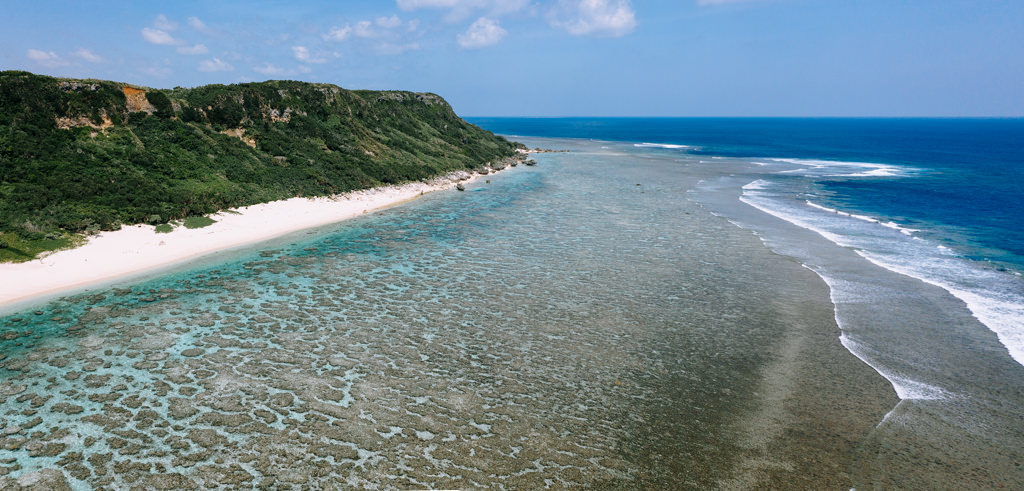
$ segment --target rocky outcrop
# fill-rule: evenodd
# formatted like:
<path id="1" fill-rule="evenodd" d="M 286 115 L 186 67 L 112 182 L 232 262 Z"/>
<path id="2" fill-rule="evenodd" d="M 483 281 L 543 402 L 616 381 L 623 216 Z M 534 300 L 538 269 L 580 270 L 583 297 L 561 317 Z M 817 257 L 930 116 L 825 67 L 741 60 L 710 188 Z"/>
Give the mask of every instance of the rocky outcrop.
<path id="1" fill-rule="evenodd" d="M 270 120 L 273 122 L 280 122 L 287 123 L 291 120 L 292 108 L 286 108 L 282 111 L 277 109 L 270 109 L 269 114 Z"/>
<path id="2" fill-rule="evenodd" d="M 128 113 L 135 112 L 145 112 L 149 114 L 155 113 L 156 109 L 146 98 L 146 91 L 144 90 L 128 86 L 123 86 L 122 89 L 126 99 L 126 105 Z"/>
<path id="3" fill-rule="evenodd" d="M 71 491 L 66 477 L 63 472 L 55 469 L 43 469 L 38 471 L 25 474 L 15 479 L 7 477 L 0 479 L 0 489 L 44 491 Z"/>
<path id="4" fill-rule="evenodd" d="M 256 141 L 252 138 L 246 136 L 244 128 L 236 128 L 222 131 L 219 133 L 238 138 L 251 148 L 256 148 L 257 146 Z"/>
<path id="5" fill-rule="evenodd" d="M 97 124 L 90 118 L 86 116 L 68 117 L 58 117 L 56 120 L 57 127 L 61 129 L 70 129 L 70 128 L 86 126 L 100 130 L 106 130 L 109 128 L 113 127 L 113 121 L 103 112 L 101 122 Z"/>
<path id="6" fill-rule="evenodd" d="M 375 100 L 378 102 L 391 101 L 402 102 L 414 100 L 418 101 L 427 105 L 434 105 L 436 104 L 447 105 L 443 98 L 431 93 L 413 93 L 401 91 L 385 91 Z"/>

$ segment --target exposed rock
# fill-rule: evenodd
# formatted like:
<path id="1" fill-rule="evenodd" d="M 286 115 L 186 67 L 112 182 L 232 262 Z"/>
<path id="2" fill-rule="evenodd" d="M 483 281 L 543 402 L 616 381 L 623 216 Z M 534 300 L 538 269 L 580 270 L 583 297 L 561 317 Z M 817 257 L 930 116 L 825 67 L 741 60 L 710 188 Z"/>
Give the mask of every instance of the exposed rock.
<path id="1" fill-rule="evenodd" d="M 40 444 L 32 448 L 28 448 L 30 457 L 51 457 L 56 456 L 63 452 L 66 448 L 66 444 L 57 442 L 48 442 L 50 443 Z"/>
<path id="2" fill-rule="evenodd" d="M 285 110 L 281 111 L 277 109 L 271 109 L 269 113 L 270 119 L 273 122 L 278 122 L 287 123 L 291 120 L 292 108 L 285 108 Z"/>
<path id="3" fill-rule="evenodd" d="M 188 399 L 180 398 L 171 398 L 168 411 L 173 418 L 178 419 L 184 419 L 192 416 L 198 413 L 198 411 Z"/>
<path id="4" fill-rule="evenodd" d="M 145 112 L 149 114 L 155 113 L 156 109 L 147 99 L 145 90 L 127 86 L 123 86 L 122 90 L 126 98 L 126 104 L 128 112 Z"/>
<path id="5" fill-rule="evenodd" d="M 22 475 L 15 482 L 25 490 L 53 491 L 62 491 L 71 489 L 64 474 L 60 471 L 55 469 L 43 469 L 38 471 Z"/>
<path id="6" fill-rule="evenodd" d="M 0 401 L 8 397 L 15 395 L 20 394 L 27 389 L 27 385 L 14 385 L 9 382 L 0 383 Z"/>
<path id="7" fill-rule="evenodd" d="M 197 487 L 195 482 L 181 474 L 175 473 L 170 473 L 166 474 L 157 474 L 149 476 L 144 480 L 144 485 L 140 489 L 172 490 L 175 489 L 187 489 Z"/>
<path id="8" fill-rule="evenodd" d="M 66 92 L 85 92 L 83 91 L 95 92 L 99 89 L 99 85 L 95 83 L 91 83 L 80 81 L 63 81 L 58 83 L 58 87 Z"/>
<path id="9" fill-rule="evenodd" d="M 95 123 L 89 116 L 67 117 L 60 117 L 56 118 L 56 124 L 59 129 L 68 129 L 85 126 L 104 131 L 109 128 L 113 127 L 113 122 L 105 112 L 101 114 L 101 123 Z"/>
<path id="10" fill-rule="evenodd" d="M 251 137 L 246 137 L 244 128 L 236 128 L 234 129 L 228 129 L 222 131 L 219 133 L 238 138 L 247 145 L 252 148 L 256 148 L 256 141 Z"/>
<path id="11" fill-rule="evenodd" d="M 188 438 L 197 444 L 205 448 L 212 448 L 224 445 L 228 443 L 227 437 L 212 429 L 194 429 L 189 432 Z"/>

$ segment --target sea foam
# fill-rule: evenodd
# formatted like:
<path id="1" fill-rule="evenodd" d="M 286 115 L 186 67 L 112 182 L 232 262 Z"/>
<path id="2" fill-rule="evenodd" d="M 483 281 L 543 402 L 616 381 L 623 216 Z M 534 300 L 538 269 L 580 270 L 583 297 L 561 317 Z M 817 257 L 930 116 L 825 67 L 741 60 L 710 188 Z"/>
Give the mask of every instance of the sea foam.
<path id="1" fill-rule="evenodd" d="M 672 144 L 654 143 L 648 143 L 638 143 L 634 144 L 634 147 L 647 148 L 653 148 L 676 149 L 688 149 L 693 147 L 686 145 Z"/>
<path id="2" fill-rule="evenodd" d="M 773 158 L 772 161 L 802 166 L 801 168 L 782 171 L 786 173 L 793 173 L 815 177 L 898 177 L 912 175 L 920 171 L 916 168 L 897 165 L 863 162 L 784 158 Z"/>
<path id="3" fill-rule="evenodd" d="M 850 248 L 873 264 L 944 289 L 966 304 L 972 315 L 996 335 L 999 341 L 1017 363 L 1024 365 L 1024 293 L 1024 280 L 1019 276 L 991 269 L 956 255 L 949 248 L 912 235 L 917 230 L 865 216 L 853 214 L 805 201 L 804 206 L 772 195 L 768 190 L 772 182 L 758 179 L 744 187 L 741 201 L 767 213 L 817 233 L 837 245 Z M 897 231 L 900 235 L 884 232 L 886 230 Z"/>

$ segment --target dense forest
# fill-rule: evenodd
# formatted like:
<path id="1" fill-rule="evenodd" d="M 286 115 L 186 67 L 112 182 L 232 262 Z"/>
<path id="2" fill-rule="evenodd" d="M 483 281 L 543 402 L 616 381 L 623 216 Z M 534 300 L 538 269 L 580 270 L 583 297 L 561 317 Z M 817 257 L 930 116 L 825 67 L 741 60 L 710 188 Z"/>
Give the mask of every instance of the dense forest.
<path id="1" fill-rule="evenodd" d="M 39 251 L 59 247 L 78 234 L 119 228 L 122 224 L 143 223 L 158 224 L 228 208 L 298 196 L 328 195 L 367 187 L 418 180 L 461 169 L 471 169 L 514 154 L 517 145 L 460 119 L 443 99 L 435 94 L 394 91 L 351 91 L 327 84 L 281 81 L 160 90 L 107 81 L 62 79 L 15 71 L 0 72 L 0 260 L 27 259 Z"/>

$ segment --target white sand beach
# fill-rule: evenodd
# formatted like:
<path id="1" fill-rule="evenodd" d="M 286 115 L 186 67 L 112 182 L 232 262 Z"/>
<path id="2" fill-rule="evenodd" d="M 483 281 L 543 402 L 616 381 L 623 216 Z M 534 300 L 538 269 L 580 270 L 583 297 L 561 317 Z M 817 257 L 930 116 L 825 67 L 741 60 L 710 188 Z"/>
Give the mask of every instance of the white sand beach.
<path id="1" fill-rule="evenodd" d="M 104 232 L 89 238 L 87 243 L 77 248 L 56 252 L 28 262 L 0 264 L 0 309 L 5 309 L 39 298 L 72 291 L 188 261 L 210 253 L 271 239 L 297 231 L 337 222 L 409 201 L 430 192 L 454 187 L 460 182 L 470 182 L 481 176 L 467 172 L 458 172 L 426 182 L 417 182 L 357 191 L 331 197 L 309 198 L 295 198 L 223 211 L 209 216 L 217 222 L 205 227 L 190 229 L 180 225 L 168 233 L 157 233 L 151 225 L 124 226 L 121 230 Z"/>

